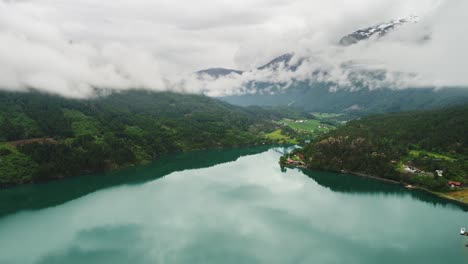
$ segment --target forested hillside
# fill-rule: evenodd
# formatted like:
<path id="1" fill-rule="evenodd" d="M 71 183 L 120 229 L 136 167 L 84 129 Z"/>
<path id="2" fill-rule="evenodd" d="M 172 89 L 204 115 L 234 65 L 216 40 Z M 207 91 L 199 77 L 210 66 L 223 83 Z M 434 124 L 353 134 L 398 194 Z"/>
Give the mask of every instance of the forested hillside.
<path id="1" fill-rule="evenodd" d="M 236 105 L 245 106 L 249 105 L 272 106 L 291 106 L 311 112 L 319 112 L 340 113 L 344 112 L 365 115 L 381 113 L 417 110 L 426 110 L 460 104 L 468 103 L 468 90 L 461 88 L 448 88 L 437 90 L 429 88 L 397 89 L 370 89 L 357 83 L 354 89 L 339 89 L 333 92 L 329 90 L 336 85 L 328 83 L 319 83 L 297 82 L 285 89 L 281 88 L 285 85 L 277 85 L 266 83 L 255 83 L 255 87 L 250 88 L 260 91 L 257 93 L 224 97 L 223 100 Z M 265 90 L 270 92 L 261 92 Z"/>
<path id="2" fill-rule="evenodd" d="M 272 131 L 274 126 L 269 120 L 283 117 L 282 111 L 276 111 L 257 108 L 242 108 L 203 96 L 178 94 L 166 92 L 159 93 L 143 91 L 131 91 L 118 93 L 87 100 L 75 100 L 32 92 L 26 93 L 0 92 L 0 186 L 42 181 L 79 174 L 101 171 L 150 161 L 169 153 L 199 149 L 261 144 L 267 142 L 263 134 Z"/>
<path id="3" fill-rule="evenodd" d="M 423 186 L 436 190 L 446 189 L 448 180 L 468 183 L 468 105 L 437 110 L 397 113 L 371 116 L 357 120 L 351 121 L 346 125 L 326 134 L 300 150 L 308 167 L 327 170 L 359 172 Z M 435 172 L 441 171 L 440 176 Z"/>

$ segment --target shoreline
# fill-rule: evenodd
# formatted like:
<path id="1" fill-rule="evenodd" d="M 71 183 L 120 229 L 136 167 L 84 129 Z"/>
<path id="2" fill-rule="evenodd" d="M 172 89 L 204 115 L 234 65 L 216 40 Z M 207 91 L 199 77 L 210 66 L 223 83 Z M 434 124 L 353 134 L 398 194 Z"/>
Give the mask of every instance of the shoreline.
<path id="1" fill-rule="evenodd" d="M 445 200 L 451 202 L 453 202 L 457 204 L 468 208 L 468 203 L 457 199 L 444 193 L 432 191 L 426 188 L 418 186 L 413 185 L 409 190 L 418 190 L 429 194 Z M 346 174 L 359 177 L 371 179 L 391 184 L 398 185 L 405 187 L 407 184 L 398 181 L 387 179 L 380 177 L 357 172 L 347 171 L 338 171 L 324 170 L 320 171 L 328 171 L 342 174 Z M 282 166 L 290 168 L 295 168 L 303 170 L 314 170 L 304 166 L 295 166 L 280 164 Z M 460 190 L 461 191 L 464 189 Z"/>
<path id="2" fill-rule="evenodd" d="M 464 206 L 468 206 L 468 202 L 465 202 L 457 199 L 445 193 L 433 191 L 423 187 L 415 185 L 411 185 L 413 186 L 410 188 L 406 188 L 406 189 L 422 191 L 432 195 L 443 199 L 448 201 L 457 203 L 460 205 Z M 368 178 L 381 181 L 406 187 L 408 185 L 405 183 L 387 179 L 380 177 L 354 172 L 347 172 L 345 173 L 361 177 Z"/>
<path id="3" fill-rule="evenodd" d="M 343 174 L 348 174 L 361 177 L 366 178 L 377 180 L 392 184 L 405 186 L 405 184 L 404 183 L 393 180 L 388 179 L 376 176 L 366 174 L 357 172 L 343 171 L 345 172 L 339 172 Z M 415 186 L 411 189 L 415 189 L 419 187 Z"/>

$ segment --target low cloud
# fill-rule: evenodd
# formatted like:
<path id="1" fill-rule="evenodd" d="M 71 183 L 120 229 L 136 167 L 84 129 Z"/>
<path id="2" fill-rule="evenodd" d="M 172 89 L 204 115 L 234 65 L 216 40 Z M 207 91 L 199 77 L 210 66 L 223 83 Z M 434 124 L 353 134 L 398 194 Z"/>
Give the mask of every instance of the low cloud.
<path id="1" fill-rule="evenodd" d="M 410 86 L 467 86 L 468 53 L 464 51 L 468 43 L 464 25 L 464 10 L 468 10 L 468 3 L 460 0 L 423 0 L 411 1 L 357 0 L 352 3 L 343 0 L 319 1 L 254 0 L 226 1 L 201 0 L 193 3 L 180 0 L 171 1 L 127 0 L 104 1 L 78 0 L 61 1 L 57 0 L 13 1 L 2 0 L 0 7 L 0 87 L 7 90 L 22 91 L 32 88 L 69 97 L 88 97 L 93 95 L 96 89 L 112 89 L 117 90 L 139 88 L 199 93 L 215 96 L 256 92 L 252 87 L 253 82 L 266 82 L 279 83 L 284 90 L 295 80 L 317 80 L 337 83 L 337 87 L 351 86 L 350 73 L 380 70 L 387 72 L 384 79 L 377 82 L 362 75 L 353 76 L 369 82 L 369 87 L 389 87 L 404 88 Z M 360 28 L 413 14 L 421 16 L 421 23 L 405 26 L 380 40 L 374 39 L 344 48 L 335 44 L 342 36 Z M 307 58 L 296 71 L 259 71 L 253 69 L 286 52 L 294 52 L 297 58 Z M 243 75 L 232 75 L 217 79 L 192 75 L 197 70 L 218 66 L 246 70 Z M 317 69 L 327 73 L 317 75 Z"/>

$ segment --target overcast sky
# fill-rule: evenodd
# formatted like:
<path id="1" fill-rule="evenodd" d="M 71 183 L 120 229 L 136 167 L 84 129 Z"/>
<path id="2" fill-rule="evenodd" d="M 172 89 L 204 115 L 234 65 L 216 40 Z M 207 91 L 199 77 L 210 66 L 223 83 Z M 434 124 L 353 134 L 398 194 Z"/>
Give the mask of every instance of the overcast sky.
<path id="1" fill-rule="evenodd" d="M 314 58 L 314 68 L 319 61 L 332 66 L 350 60 L 362 60 L 395 72 L 416 73 L 419 77 L 414 80 L 419 85 L 457 86 L 468 85 L 468 45 L 466 16 L 468 5 L 466 0 L 318 0 L 200 0 L 196 1 L 167 0 L 0 0 L 0 88 L 12 90 L 22 90 L 32 87 L 48 92 L 77 97 L 92 95 L 92 87 L 119 89 L 140 87 L 158 90 L 170 89 L 192 91 L 211 89 L 230 91 L 239 91 L 240 84 L 247 78 L 257 78 L 258 74 L 248 74 L 240 80 L 218 80 L 214 86 L 196 84 L 193 79 L 181 82 L 190 73 L 204 68 L 221 67 L 249 70 L 267 62 L 276 56 L 290 52 Z M 356 45 L 346 50 L 336 47 L 336 43 L 342 36 L 364 27 L 415 14 L 421 17 L 421 22 L 398 32 L 384 41 Z M 422 45 L 417 39 L 424 34 L 431 33 L 431 41 Z M 337 73 L 336 79 L 344 78 Z"/>

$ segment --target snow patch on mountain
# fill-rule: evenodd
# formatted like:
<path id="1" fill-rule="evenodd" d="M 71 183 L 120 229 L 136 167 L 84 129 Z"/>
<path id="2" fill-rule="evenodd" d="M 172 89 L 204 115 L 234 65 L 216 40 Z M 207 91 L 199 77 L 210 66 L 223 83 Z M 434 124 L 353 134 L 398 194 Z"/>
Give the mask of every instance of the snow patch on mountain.
<path id="1" fill-rule="evenodd" d="M 419 22 L 419 16 L 411 16 L 409 17 L 400 19 L 392 20 L 392 21 L 379 24 L 363 29 L 358 30 L 350 34 L 345 36 L 339 41 L 340 45 L 347 46 L 354 44 L 360 41 L 368 39 L 375 35 L 381 37 L 392 31 L 397 27 L 409 23 L 415 23 Z"/>

